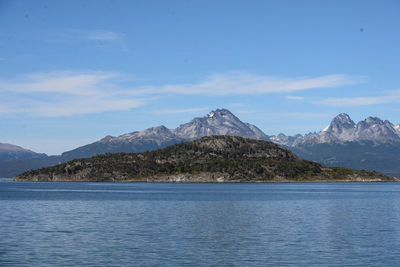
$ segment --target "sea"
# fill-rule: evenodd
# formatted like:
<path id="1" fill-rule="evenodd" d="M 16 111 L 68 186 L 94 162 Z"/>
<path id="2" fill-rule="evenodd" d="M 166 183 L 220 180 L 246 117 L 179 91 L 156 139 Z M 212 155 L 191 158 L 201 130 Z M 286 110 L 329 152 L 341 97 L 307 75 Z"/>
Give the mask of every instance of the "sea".
<path id="1" fill-rule="evenodd" d="M 0 266 L 211 266 L 400 266 L 400 183 L 118 183 L 54 182 L 12 182 L 3 180 L 0 184 Z"/>

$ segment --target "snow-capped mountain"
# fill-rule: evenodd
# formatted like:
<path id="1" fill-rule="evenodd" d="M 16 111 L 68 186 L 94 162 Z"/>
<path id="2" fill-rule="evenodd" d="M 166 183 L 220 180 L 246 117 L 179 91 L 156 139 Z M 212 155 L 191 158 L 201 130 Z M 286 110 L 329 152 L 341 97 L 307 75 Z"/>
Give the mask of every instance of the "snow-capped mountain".
<path id="1" fill-rule="evenodd" d="M 321 131 L 302 135 L 287 136 L 283 134 L 275 136 L 268 136 L 255 126 L 241 121 L 227 109 L 217 109 L 202 117 L 194 118 L 189 122 L 181 125 L 175 129 L 169 129 L 164 126 L 153 127 L 145 130 L 132 132 L 115 137 L 107 136 L 96 142 L 65 152 L 60 156 L 54 156 L 48 157 L 44 154 L 40 154 L 44 158 L 37 158 L 35 153 L 12 145 L 0 144 L 0 177 L 11 177 L 26 170 L 49 166 L 74 159 L 90 157 L 98 154 L 124 152 L 140 152 L 153 150 L 182 142 L 200 138 L 209 135 L 235 135 L 247 138 L 267 140 L 286 146 L 302 158 L 315 161 L 330 166 L 339 166 L 360 169 L 375 170 L 400 177 L 400 124 L 394 125 L 388 121 L 373 117 L 369 117 L 356 124 L 347 114 L 343 113 L 336 116 L 328 126 Z M 27 158 L 22 160 L 15 156 L 15 152 L 22 153 L 28 153 Z M 3 151 L 14 152 L 4 157 Z M 12 160 L 6 161 L 1 161 L 1 157 Z"/>
<path id="2" fill-rule="evenodd" d="M 399 124 L 397 126 L 396 124 L 393 128 L 398 132 L 396 133 L 400 134 L 400 124 Z"/>
<path id="3" fill-rule="evenodd" d="M 200 138 L 204 136 L 217 135 L 226 135 L 239 136 L 248 138 L 268 140 L 268 136 L 255 126 L 241 121 L 228 110 L 224 109 L 216 109 L 203 117 L 195 118 L 189 122 L 181 125 L 175 129 L 169 129 L 164 126 L 153 127 L 139 132 L 138 131 L 121 135 L 116 137 L 111 136 L 107 136 L 97 142 L 63 153 L 62 156 L 68 159 L 83 157 L 89 157 L 97 154 L 123 152 L 141 152 L 161 148 L 184 141 L 188 141 Z"/>
<path id="4" fill-rule="evenodd" d="M 303 136 L 302 135 L 288 136 L 281 134 L 274 136 L 270 136 L 270 140 L 279 144 L 291 147 L 302 145 L 329 143 L 337 143 L 370 141 L 375 144 L 400 143 L 400 125 L 395 126 L 390 122 L 386 120 L 382 120 L 376 117 L 369 117 L 355 124 L 348 114 L 342 113 L 334 118 L 328 126 L 318 133 L 310 133 Z"/>
<path id="5" fill-rule="evenodd" d="M 255 126 L 241 121 L 227 109 L 218 109 L 211 112 L 204 117 L 196 118 L 189 122 L 181 125 L 173 131 L 176 135 L 182 138 L 191 140 L 200 138 L 204 136 L 217 135 L 222 135 L 239 136 L 247 138 L 268 140 L 268 136 Z"/>
<path id="6" fill-rule="evenodd" d="M 46 154 L 37 153 L 27 149 L 25 149 L 19 146 L 4 143 L 0 143 L 0 161 L 18 160 L 23 159 L 41 158 L 46 157 Z"/>

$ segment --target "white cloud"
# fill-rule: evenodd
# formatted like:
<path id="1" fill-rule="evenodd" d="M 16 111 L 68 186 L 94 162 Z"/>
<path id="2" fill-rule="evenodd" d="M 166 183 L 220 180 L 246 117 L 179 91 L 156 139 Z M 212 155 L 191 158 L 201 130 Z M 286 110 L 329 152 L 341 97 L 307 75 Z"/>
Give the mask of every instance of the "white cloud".
<path id="1" fill-rule="evenodd" d="M 332 114 L 328 113 L 316 112 L 267 112 L 260 110 L 246 110 L 236 112 L 239 114 L 253 114 L 259 117 L 266 119 L 278 119 L 280 120 L 284 118 L 286 119 L 289 118 L 293 119 L 294 118 L 298 119 L 319 118 L 332 117 Z"/>
<path id="2" fill-rule="evenodd" d="M 331 106 L 351 106 L 372 105 L 383 104 L 396 103 L 400 103 L 400 92 L 396 93 L 397 92 L 392 92 L 391 94 L 378 96 L 374 97 L 355 97 L 333 98 L 329 98 L 323 99 L 315 103 L 319 104 Z"/>
<path id="3" fill-rule="evenodd" d="M 33 74 L 21 77 L 19 82 L 0 82 L 0 97 L 9 103 L 0 105 L 0 114 L 23 113 L 38 116 L 54 117 L 96 113 L 111 111 L 129 110 L 142 105 L 145 103 L 145 99 L 125 95 L 123 89 L 111 81 L 119 75 L 114 73 L 96 72 L 85 72 L 81 73 L 63 72 L 50 72 Z"/>
<path id="4" fill-rule="evenodd" d="M 246 105 L 242 103 L 233 103 L 225 105 L 230 108 L 241 108 L 246 107 Z"/>
<path id="5" fill-rule="evenodd" d="M 134 108 L 138 107 L 144 104 L 143 100 L 130 99 L 111 99 L 94 97 L 90 97 L 89 99 L 82 100 L 76 99 L 59 103 L 50 103 L 46 102 L 42 103 L 38 103 L 32 108 L 31 112 L 35 114 L 50 117 L 71 116 L 74 115 L 89 114 L 100 113 L 110 111 L 121 111 L 130 110 Z"/>
<path id="6" fill-rule="evenodd" d="M 97 47 L 104 47 L 104 45 L 115 45 L 119 46 L 124 50 L 128 50 L 127 46 L 125 42 L 125 35 L 124 33 L 105 30 L 100 29 L 96 30 L 72 29 L 65 29 L 60 31 L 54 32 L 49 32 L 45 33 L 47 42 L 51 42 L 67 44 L 82 44 L 84 41 Z"/>
<path id="7" fill-rule="evenodd" d="M 180 109 L 172 109 L 156 110 L 152 112 L 155 114 L 170 114 L 187 113 L 198 113 L 206 111 L 208 111 L 211 109 L 208 107 L 201 107 L 203 108 L 198 108 Z"/>
<path id="8" fill-rule="evenodd" d="M 288 93 L 296 91 L 342 86 L 362 82 L 362 78 L 343 75 L 331 75 L 309 78 L 275 78 L 242 72 L 232 72 L 225 74 L 219 74 L 208 77 L 198 83 L 157 86 L 145 86 L 127 87 L 122 85 L 126 80 L 126 76 L 113 72 L 86 71 L 82 72 L 72 72 L 64 71 L 60 72 L 37 73 L 26 75 L 10 81 L 0 81 L 0 99 L 4 100 L 0 108 L 0 114 L 23 113 L 38 116 L 65 116 L 127 110 L 146 104 L 154 96 L 158 97 L 169 94 L 217 96 Z M 208 108 L 173 109 L 156 111 L 154 113 L 182 113 L 187 112 L 196 113 L 208 110 Z"/>
<path id="9" fill-rule="evenodd" d="M 305 98 L 301 96 L 296 96 L 288 95 L 290 96 L 286 96 L 285 98 L 291 100 L 302 100 Z"/>
<path id="10" fill-rule="evenodd" d="M 274 113 L 267 113 L 262 115 L 267 118 L 280 118 L 278 119 L 287 118 L 305 119 L 314 118 L 319 118 L 332 117 L 332 114 L 328 113 L 314 112 L 278 112 Z"/>
<path id="11" fill-rule="evenodd" d="M 225 74 L 219 74 L 213 75 L 198 83 L 175 85 L 157 86 L 149 86 L 140 88 L 134 92 L 138 94 L 149 93 L 157 94 L 158 93 L 173 93 L 189 95 L 208 95 L 212 96 L 233 95 L 263 94 L 278 93 L 286 93 L 321 88 L 330 88 L 360 83 L 366 80 L 364 77 L 355 77 L 339 74 L 322 76 L 310 78 L 284 78 L 256 75 L 244 72 L 232 72 Z"/>
<path id="12" fill-rule="evenodd" d="M 101 84 L 117 75 L 113 73 L 97 72 L 78 73 L 68 72 L 51 72 L 47 73 L 40 73 L 30 74 L 20 78 L 18 82 L 14 81 L 0 83 L 0 91 L 5 91 L 21 93 L 37 92 L 48 93 L 63 93 L 73 95 L 91 95 L 99 91 L 99 86 L 104 86 Z"/>
<path id="13" fill-rule="evenodd" d="M 104 30 L 94 30 L 96 31 L 91 31 L 86 33 L 81 36 L 89 40 L 104 41 L 113 41 L 122 40 L 124 36 L 122 33 L 120 33 Z"/>

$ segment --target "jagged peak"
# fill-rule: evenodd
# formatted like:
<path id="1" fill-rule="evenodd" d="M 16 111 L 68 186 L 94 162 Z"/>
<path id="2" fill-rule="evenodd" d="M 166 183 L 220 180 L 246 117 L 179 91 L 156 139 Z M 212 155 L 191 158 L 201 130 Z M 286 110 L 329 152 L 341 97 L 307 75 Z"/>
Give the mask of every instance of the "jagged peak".
<path id="1" fill-rule="evenodd" d="M 377 117 L 374 117 L 370 116 L 368 117 L 363 121 L 366 123 L 370 125 L 373 124 L 383 124 L 384 122 L 384 121 Z"/>
<path id="2" fill-rule="evenodd" d="M 163 125 L 160 125 L 162 126 L 151 127 L 147 129 L 146 129 L 142 132 L 158 132 L 171 131 L 168 128 Z"/>
<path id="3" fill-rule="evenodd" d="M 343 123 L 354 124 L 352 125 L 356 124 L 354 122 L 347 113 L 341 113 L 339 114 L 335 117 L 334 118 L 332 121 L 333 122 L 339 122 L 343 124 Z"/>
<path id="4" fill-rule="evenodd" d="M 348 114 L 344 113 L 341 113 L 334 117 L 329 126 L 325 128 L 322 132 L 340 132 L 344 129 L 350 129 L 355 127 L 355 124 Z"/>
<path id="5" fill-rule="evenodd" d="M 222 108 L 223 109 L 219 109 L 213 110 L 208 114 L 204 117 L 209 118 L 218 118 L 226 116 L 232 116 L 236 118 L 237 117 L 233 115 L 233 113 L 226 109 Z"/>
<path id="6" fill-rule="evenodd" d="M 115 138 L 116 137 L 110 136 L 112 135 L 108 135 L 103 138 L 99 140 L 99 142 L 104 143 L 108 142 Z"/>

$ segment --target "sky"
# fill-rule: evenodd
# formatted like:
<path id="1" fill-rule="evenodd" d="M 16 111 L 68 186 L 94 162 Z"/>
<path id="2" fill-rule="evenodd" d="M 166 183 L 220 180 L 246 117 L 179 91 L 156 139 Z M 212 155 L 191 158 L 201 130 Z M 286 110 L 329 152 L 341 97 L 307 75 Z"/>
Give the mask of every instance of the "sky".
<path id="1" fill-rule="evenodd" d="M 373 1 L 363 0 L 311 1 L 281 0 L 157 1 L 152 0 L 140 1 L 40 1 L 0 0 L 0 142 L 14 144 L 39 152 L 58 154 L 95 141 L 107 135 L 115 136 L 160 125 L 173 128 L 218 108 L 227 108 L 243 121 L 256 125 L 268 135 L 283 133 L 289 135 L 320 131 L 339 113 L 346 112 L 356 122 L 370 116 L 386 119 L 395 124 L 400 123 L 400 1 L 394 0 Z"/>

